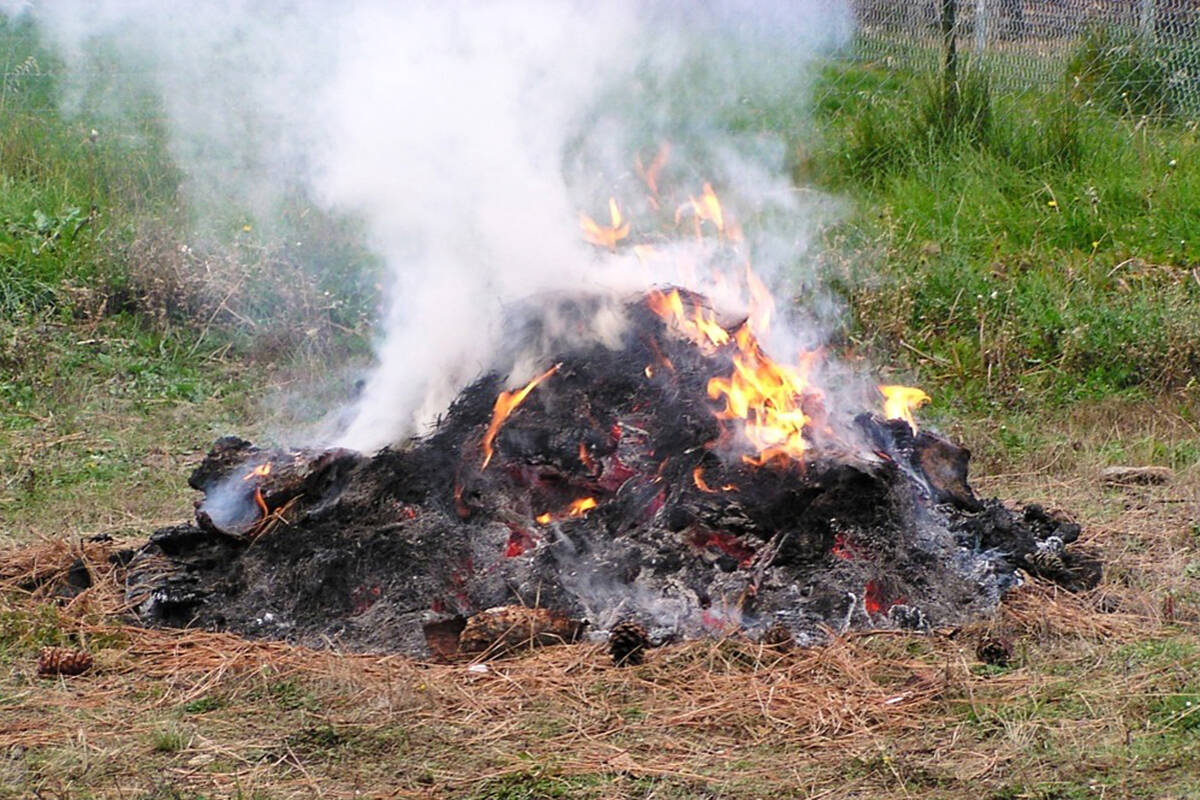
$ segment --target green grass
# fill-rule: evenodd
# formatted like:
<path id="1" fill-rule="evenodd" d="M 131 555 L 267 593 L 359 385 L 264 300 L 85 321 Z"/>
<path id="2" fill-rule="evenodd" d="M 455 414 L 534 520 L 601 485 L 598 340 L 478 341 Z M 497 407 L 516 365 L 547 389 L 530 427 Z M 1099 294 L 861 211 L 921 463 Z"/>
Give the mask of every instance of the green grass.
<path id="1" fill-rule="evenodd" d="M 819 140 L 806 162 L 807 178 L 857 201 L 854 217 L 826 234 L 836 280 L 855 314 L 854 340 L 869 351 L 902 362 L 938 391 L 954 394 L 957 406 L 982 410 L 997 396 L 1008 409 L 1062 405 L 1119 394 L 1149 396 L 1183 388 L 1193 390 L 1200 367 L 1200 299 L 1200 216 L 1192 200 L 1200 189 L 1200 145 L 1194 125 L 1133 119 L 1078 102 L 1065 91 L 1004 95 L 992 92 L 981 74 L 964 78 L 962 118 L 947 127 L 937 115 L 939 84 L 932 79 L 843 64 L 825 68 L 816 91 Z"/>

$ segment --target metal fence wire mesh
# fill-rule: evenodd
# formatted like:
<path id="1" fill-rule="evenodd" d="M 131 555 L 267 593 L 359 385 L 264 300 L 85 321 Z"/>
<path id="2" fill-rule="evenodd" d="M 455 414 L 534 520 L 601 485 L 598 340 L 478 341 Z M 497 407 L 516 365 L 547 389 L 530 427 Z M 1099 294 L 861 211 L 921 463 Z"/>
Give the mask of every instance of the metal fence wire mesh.
<path id="1" fill-rule="evenodd" d="M 1066 87 L 1085 81 L 1102 82 L 1119 97 L 1127 97 L 1130 111 L 1194 117 L 1200 110 L 1200 0 L 853 0 L 857 34 L 852 51 L 855 58 L 879 63 L 888 68 L 919 72 L 941 70 L 948 41 L 943 25 L 948 16 L 953 22 L 950 33 L 964 68 L 984 75 L 994 89 L 1008 93 Z"/>

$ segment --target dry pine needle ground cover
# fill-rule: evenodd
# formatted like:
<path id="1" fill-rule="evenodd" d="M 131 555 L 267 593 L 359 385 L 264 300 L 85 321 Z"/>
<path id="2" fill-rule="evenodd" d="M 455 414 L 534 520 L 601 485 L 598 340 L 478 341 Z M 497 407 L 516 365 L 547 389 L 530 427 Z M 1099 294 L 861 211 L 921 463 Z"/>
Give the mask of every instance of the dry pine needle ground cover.
<path id="1" fill-rule="evenodd" d="M 1078 512 L 1088 542 L 1101 549 L 1109 565 L 1106 580 L 1092 593 L 1074 596 L 1034 582 L 1011 594 L 994 621 L 928 635 L 882 633 L 841 637 L 828 647 L 779 653 L 737 640 L 688 643 L 652 651 L 643 667 L 614 669 L 600 644 L 553 648 L 478 666 L 418 664 L 395 656 L 341 655 L 211 633 L 146 630 L 126 624 L 109 553 L 137 541 L 50 538 L 9 548 L 0 558 L 0 797 L 87 798 L 499 797 L 857 797 L 1100 798 L 1200 796 L 1200 514 L 1200 477 L 1194 468 L 1167 486 L 1105 489 L 1082 466 L 1077 473 L 1016 474 L 981 482 L 983 490 L 1017 500 L 1047 499 Z M 79 677 L 39 677 L 37 651 L 47 645 L 81 645 L 93 654 L 96 665 Z M 95 584 L 72 599 L 56 598 L 51 587 L 78 557 L 91 568 Z M 985 666 L 975 654 L 984 636 L 1009 640 L 1014 654 L 1008 666 Z"/>

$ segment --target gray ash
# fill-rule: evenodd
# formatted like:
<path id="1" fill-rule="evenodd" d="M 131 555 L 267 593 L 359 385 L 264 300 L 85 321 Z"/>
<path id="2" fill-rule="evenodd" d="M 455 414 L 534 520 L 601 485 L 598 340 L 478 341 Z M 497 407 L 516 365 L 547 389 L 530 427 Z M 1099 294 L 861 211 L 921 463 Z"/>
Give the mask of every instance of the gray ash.
<path id="1" fill-rule="evenodd" d="M 1096 584 L 1100 564 L 1073 546 L 1080 527 L 1035 505 L 1014 512 L 997 500 L 979 500 L 967 482 L 968 451 L 939 436 L 865 413 L 844 420 L 852 436 L 814 440 L 810 459 L 752 464 L 727 452 L 729 437 L 706 390 L 710 379 L 731 374 L 730 347 L 709 352 L 670 330 L 642 299 L 629 303 L 621 346 L 563 344 L 545 360 L 560 367 L 514 410 L 495 436 L 493 458 L 483 467 L 482 445 L 506 376 L 488 373 L 463 390 L 431 434 L 369 456 L 346 450 L 263 450 L 235 437 L 220 439 L 189 481 L 203 494 L 193 522 L 157 530 L 128 566 L 128 598 L 145 624 L 205 627 L 321 645 L 444 657 L 469 617 L 500 606 L 537 606 L 602 631 L 633 615 L 674 638 L 787 630 L 798 644 L 819 642 L 831 630 L 952 625 L 990 613 L 1023 569 L 1076 589 Z M 545 334 L 531 313 L 513 338 L 518 343 Z M 556 314 L 587 313 L 586 300 L 563 300 Z"/>

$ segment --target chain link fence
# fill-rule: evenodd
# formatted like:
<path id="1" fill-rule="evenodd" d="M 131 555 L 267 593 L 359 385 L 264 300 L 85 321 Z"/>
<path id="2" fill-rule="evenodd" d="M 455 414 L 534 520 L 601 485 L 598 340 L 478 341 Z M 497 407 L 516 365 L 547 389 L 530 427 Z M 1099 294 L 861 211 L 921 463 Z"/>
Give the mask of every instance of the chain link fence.
<path id="1" fill-rule="evenodd" d="M 1129 99 L 1130 110 L 1189 117 L 1200 113 L 1200 0 L 853 0 L 857 34 L 853 51 L 855 58 L 917 73 L 941 70 L 951 47 L 961 68 L 984 74 L 994 90 L 1012 93 L 1052 89 L 1088 81 L 1103 84 L 1117 96 Z"/>

